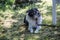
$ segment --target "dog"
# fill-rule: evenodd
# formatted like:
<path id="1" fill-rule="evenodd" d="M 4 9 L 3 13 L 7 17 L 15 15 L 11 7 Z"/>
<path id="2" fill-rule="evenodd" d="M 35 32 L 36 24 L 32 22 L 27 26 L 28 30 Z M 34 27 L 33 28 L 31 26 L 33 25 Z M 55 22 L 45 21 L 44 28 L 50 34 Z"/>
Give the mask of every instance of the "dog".
<path id="1" fill-rule="evenodd" d="M 33 8 L 29 10 L 25 13 L 27 13 L 25 17 L 24 18 L 24 23 L 28 26 L 28 30 L 32 33 L 38 33 L 41 28 L 42 27 L 37 25 L 40 24 L 42 24 L 42 16 L 38 9 L 37 8 Z M 34 30 L 35 27 L 35 32 Z"/>

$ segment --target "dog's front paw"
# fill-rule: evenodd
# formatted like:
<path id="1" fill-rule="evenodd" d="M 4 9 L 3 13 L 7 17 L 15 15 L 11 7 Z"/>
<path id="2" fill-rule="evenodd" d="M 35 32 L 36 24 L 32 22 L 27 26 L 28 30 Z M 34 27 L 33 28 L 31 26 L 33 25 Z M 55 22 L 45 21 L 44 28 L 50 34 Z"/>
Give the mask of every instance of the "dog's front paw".
<path id="1" fill-rule="evenodd" d="M 33 33 L 33 30 L 31 30 L 30 33 Z"/>
<path id="2" fill-rule="evenodd" d="M 40 31 L 36 30 L 35 31 L 34 33 L 38 33 Z"/>
<path id="3" fill-rule="evenodd" d="M 28 29 L 30 33 L 33 33 L 33 29 Z"/>

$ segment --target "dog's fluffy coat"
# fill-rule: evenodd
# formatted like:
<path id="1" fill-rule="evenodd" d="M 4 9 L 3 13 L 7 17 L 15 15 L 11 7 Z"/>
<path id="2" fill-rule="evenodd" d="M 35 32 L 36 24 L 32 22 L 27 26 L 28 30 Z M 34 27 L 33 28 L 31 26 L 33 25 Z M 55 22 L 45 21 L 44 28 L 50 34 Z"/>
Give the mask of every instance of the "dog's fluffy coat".
<path id="1" fill-rule="evenodd" d="M 24 22 L 27 26 L 28 24 L 28 29 L 31 33 L 35 32 L 34 33 L 38 33 L 41 28 L 42 27 L 37 25 L 40 24 L 42 24 L 42 17 L 37 8 L 34 8 L 29 10 L 28 9 L 26 17 L 24 18 Z M 33 28 L 36 28 L 36 30 L 34 31 L 33 32 Z M 37 19 L 37 20 L 36 21 L 36 19 Z"/>

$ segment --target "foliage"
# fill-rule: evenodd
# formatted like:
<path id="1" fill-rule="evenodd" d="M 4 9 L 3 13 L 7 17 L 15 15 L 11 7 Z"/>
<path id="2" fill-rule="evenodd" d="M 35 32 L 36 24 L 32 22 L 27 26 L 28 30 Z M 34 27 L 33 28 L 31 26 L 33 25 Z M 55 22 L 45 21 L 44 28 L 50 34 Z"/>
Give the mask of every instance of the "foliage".
<path id="1" fill-rule="evenodd" d="M 41 2 L 33 3 L 33 4 L 26 4 L 26 5 L 25 4 L 23 5 L 24 7 L 21 8 L 21 7 L 16 7 L 17 9 L 14 10 L 12 7 L 12 5 L 14 4 L 15 0 L 0 0 L 0 40 L 57 40 L 60 39 L 59 36 L 56 36 L 55 33 L 58 33 L 58 31 L 60 32 L 59 30 L 60 29 L 60 27 L 58 28 L 56 27 L 56 28 L 53 28 L 53 27 L 47 27 L 47 26 L 45 27 L 45 26 L 42 26 L 42 29 L 40 30 L 39 34 L 31 34 L 28 32 L 25 33 L 25 26 L 20 26 L 21 24 L 23 24 L 23 20 L 25 15 L 26 15 L 26 12 L 27 10 L 35 7 L 38 8 L 42 16 L 43 16 L 43 24 L 52 24 L 52 2 L 50 2 L 51 0 L 50 1 L 45 1 L 43 0 Z M 56 12 L 57 11 L 57 25 L 60 25 L 60 5 L 57 4 Z M 56 31 L 55 29 L 57 29 Z M 25 5 L 25 6 L 24 5 Z M 23 32 L 23 33 L 22 33 Z M 24 34 L 25 33 L 25 34 Z M 57 38 L 56 38 L 57 37 Z"/>

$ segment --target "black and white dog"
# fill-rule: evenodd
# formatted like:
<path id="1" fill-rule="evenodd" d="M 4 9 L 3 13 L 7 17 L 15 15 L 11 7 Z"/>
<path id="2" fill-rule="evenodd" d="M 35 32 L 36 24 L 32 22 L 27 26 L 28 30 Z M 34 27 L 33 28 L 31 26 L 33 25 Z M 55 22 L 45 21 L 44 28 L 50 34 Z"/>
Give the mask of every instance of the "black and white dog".
<path id="1" fill-rule="evenodd" d="M 42 24 L 42 15 L 40 14 L 38 9 L 37 8 L 33 8 L 29 10 L 28 9 L 26 17 L 24 18 L 24 22 L 27 26 L 28 24 L 28 29 L 31 33 L 35 32 L 34 33 L 38 33 L 41 28 L 42 27 L 37 25 L 40 24 Z M 33 32 L 33 28 L 36 28 L 36 30 L 34 31 Z"/>

